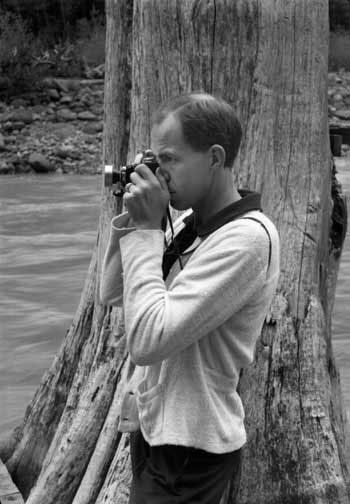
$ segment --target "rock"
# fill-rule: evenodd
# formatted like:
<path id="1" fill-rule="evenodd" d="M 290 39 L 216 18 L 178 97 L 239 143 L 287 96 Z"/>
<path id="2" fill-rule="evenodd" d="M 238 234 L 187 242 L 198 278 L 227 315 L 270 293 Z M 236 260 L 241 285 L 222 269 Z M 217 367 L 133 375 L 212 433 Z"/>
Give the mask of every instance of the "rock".
<path id="1" fill-rule="evenodd" d="M 13 143 L 17 142 L 16 141 L 16 136 L 12 135 L 8 135 L 8 136 L 4 138 L 6 144 Z"/>
<path id="2" fill-rule="evenodd" d="M 70 95 L 66 95 L 64 96 L 60 99 L 60 103 L 63 104 L 69 104 L 73 102 L 73 99 Z"/>
<path id="3" fill-rule="evenodd" d="M 348 109 L 339 109 L 334 112 L 334 114 L 335 116 L 345 120 L 350 120 L 350 110 Z"/>
<path id="4" fill-rule="evenodd" d="M 13 121 L 12 123 L 13 131 L 17 130 L 18 131 L 22 130 L 25 126 L 25 123 L 21 121 Z"/>
<path id="5" fill-rule="evenodd" d="M 78 119 L 83 120 L 92 121 L 96 121 L 97 118 L 92 112 L 88 111 L 84 111 L 79 113 L 78 114 Z"/>
<path id="6" fill-rule="evenodd" d="M 27 100 L 26 100 L 22 98 L 17 98 L 11 101 L 11 105 L 15 108 L 25 107 L 29 105 L 28 104 Z"/>
<path id="7" fill-rule="evenodd" d="M 68 86 L 68 84 L 66 80 L 64 79 L 54 79 L 53 83 L 54 83 L 56 88 L 60 90 L 60 91 L 67 92 L 69 91 Z"/>
<path id="8" fill-rule="evenodd" d="M 5 140 L 2 134 L 0 132 L 0 150 L 1 152 L 2 148 L 5 148 Z"/>
<path id="9" fill-rule="evenodd" d="M 43 87 L 44 88 L 56 88 L 55 79 L 52 77 L 47 77 L 43 79 L 42 79 L 41 83 Z"/>
<path id="10" fill-rule="evenodd" d="M 28 159 L 28 162 L 33 169 L 38 173 L 49 173 L 55 171 L 54 167 L 51 163 L 46 157 L 39 153 L 31 153 Z"/>
<path id="11" fill-rule="evenodd" d="M 94 102 L 94 101 L 93 97 L 89 94 L 85 92 L 85 93 L 80 96 L 80 101 L 83 105 L 87 106 L 91 106 Z"/>
<path id="12" fill-rule="evenodd" d="M 47 93 L 50 98 L 54 100 L 58 100 L 60 99 L 60 95 L 56 88 L 51 88 L 49 89 L 48 89 Z"/>
<path id="13" fill-rule="evenodd" d="M 13 165 L 10 164 L 5 161 L 0 161 L 0 175 L 6 174 L 10 174 L 14 173 L 14 169 Z"/>
<path id="14" fill-rule="evenodd" d="M 334 103 L 334 106 L 336 110 L 339 110 L 344 108 L 344 102 L 342 101 L 338 101 Z"/>
<path id="15" fill-rule="evenodd" d="M 46 113 L 47 107 L 41 104 L 37 104 L 39 105 L 34 105 L 32 108 L 33 113 L 36 114 L 42 114 Z"/>
<path id="16" fill-rule="evenodd" d="M 73 112 L 70 109 L 64 108 L 62 109 L 57 110 L 56 115 L 59 120 L 70 121 L 77 119 L 77 114 Z"/>
<path id="17" fill-rule="evenodd" d="M 78 90 L 80 87 L 80 80 L 78 79 L 62 79 L 56 78 L 55 80 L 54 78 L 55 87 L 61 91 L 68 93 L 70 90 L 75 91 L 73 90 Z"/>
<path id="18" fill-rule="evenodd" d="M 31 110 L 19 109 L 20 110 L 16 110 L 11 113 L 9 119 L 14 122 L 29 124 L 33 122 L 34 118 L 33 119 L 33 114 Z"/>
<path id="19" fill-rule="evenodd" d="M 65 159 L 69 157 L 69 158 L 76 159 L 76 160 L 81 159 L 81 153 L 71 145 L 63 145 L 56 149 L 56 150 L 55 154 L 59 157 Z"/>
<path id="20" fill-rule="evenodd" d="M 82 131 L 87 134 L 93 135 L 103 130 L 103 126 L 102 122 L 92 122 L 94 123 L 89 123 L 83 126 Z"/>
<path id="21" fill-rule="evenodd" d="M 102 117 L 103 113 L 103 106 L 101 105 L 93 105 L 90 110 L 90 111 L 98 117 Z"/>
<path id="22" fill-rule="evenodd" d="M 342 101 L 343 99 L 342 93 L 341 95 L 339 92 L 333 95 L 333 100 L 336 101 Z"/>
<path id="23" fill-rule="evenodd" d="M 10 131 L 14 130 L 14 127 L 12 122 L 10 121 L 8 121 L 3 124 L 3 129 L 6 131 Z"/>
<path id="24" fill-rule="evenodd" d="M 60 122 L 58 122 L 49 125 L 50 130 L 49 130 L 54 136 L 60 140 L 63 140 L 74 135 L 76 132 L 76 128 L 72 124 Z"/>
<path id="25" fill-rule="evenodd" d="M 3 112 L 5 113 L 0 113 L 0 123 L 5 123 L 9 121 L 10 115 L 8 112 Z"/>

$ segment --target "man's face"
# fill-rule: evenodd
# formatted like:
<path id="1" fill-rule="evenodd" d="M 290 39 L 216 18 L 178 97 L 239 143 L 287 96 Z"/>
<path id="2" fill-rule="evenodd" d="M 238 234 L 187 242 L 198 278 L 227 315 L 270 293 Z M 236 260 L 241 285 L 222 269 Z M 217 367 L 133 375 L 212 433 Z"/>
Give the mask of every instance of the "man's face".
<path id="1" fill-rule="evenodd" d="M 184 210 L 190 208 L 198 211 L 206 204 L 211 184 L 210 158 L 211 160 L 210 150 L 203 152 L 196 151 L 184 141 L 181 123 L 173 114 L 169 114 L 160 124 L 156 124 L 152 129 L 151 138 L 151 146 L 152 150 L 157 157 L 163 175 L 167 181 L 170 195 L 170 202 L 173 207 L 178 210 Z"/>

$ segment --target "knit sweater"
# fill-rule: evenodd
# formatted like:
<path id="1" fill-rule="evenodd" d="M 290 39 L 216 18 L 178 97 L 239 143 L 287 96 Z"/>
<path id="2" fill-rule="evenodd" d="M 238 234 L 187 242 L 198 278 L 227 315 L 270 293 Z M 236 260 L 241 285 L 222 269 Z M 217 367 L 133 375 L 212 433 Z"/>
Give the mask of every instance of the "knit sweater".
<path id="1" fill-rule="evenodd" d="M 100 294 L 103 304 L 123 305 L 127 345 L 131 360 L 137 366 L 126 390 L 121 412 L 119 430 L 133 430 L 140 427 L 145 438 L 150 445 L 174 444 L 199 448 L 215 453 L 224 453 L 239 449 L 246 441 L 243 406 L 236 389 L 241 369 L 249 365 L 253 359 L 256 340 L 259 336 L 278 281 L 279 269 L 279 240 L 275 225 L 260 211 L 249 211 L 233 221 L 228 222 L 204 237 L 198 237 L 182 255 L 183 270 L 176 260 L 164 282 L 162 275 L 162 260 L 164 249 L 164 233 L 160 230 L 138 230 L 128 227 L 129 218 L 127 213 L 112 219 L 111 232 L 102 268 Z M 175 225 L 175 234 L 183 228 L 183 214 Z M 258 219 L 263 225 L 249 218 Z"/>

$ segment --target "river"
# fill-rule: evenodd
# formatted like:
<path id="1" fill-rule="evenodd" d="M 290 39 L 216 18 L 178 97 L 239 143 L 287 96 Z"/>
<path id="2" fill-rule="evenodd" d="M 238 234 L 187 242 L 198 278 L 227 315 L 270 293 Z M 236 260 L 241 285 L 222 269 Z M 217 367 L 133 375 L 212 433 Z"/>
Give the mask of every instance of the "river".
<path id="1" fill-rule="evenodd" d="M 59 348 L 78 305 L 93 247 L 96 240 L 99 215 L 101 177 L 85 176 L 52 176 L 1 177 L 0 192 L 0 241 L 1 251 L 0 274 L 1 285 L 0 294 L 0 437 L 6 437 L 14 426 L 19 424 L 44 372 L 50 365 L 55 354 Z M 340 269 L 333 320 L 333 338 L 335 355 L 340 369 L 346 409 L 350 412 L 350 340 L 349 336 L 350 318 L 349 302 L 350 298 L 350 241 L 347 236 Z M 343 160 L 339 160 L 340 179 L 344 184 L 345 192 L 350 195 L 350 161 L 346 167 Z"/>

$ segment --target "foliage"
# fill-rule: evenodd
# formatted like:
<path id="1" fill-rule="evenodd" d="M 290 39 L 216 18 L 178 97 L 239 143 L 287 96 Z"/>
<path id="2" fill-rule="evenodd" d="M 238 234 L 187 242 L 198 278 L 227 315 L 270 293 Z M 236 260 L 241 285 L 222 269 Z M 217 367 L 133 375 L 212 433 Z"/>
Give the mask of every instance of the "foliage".
<path id="1" fill-rule="evenodd" d="M 350 32 L 343 31 L 331 32 L 330 34 L 329 57 L 329 69 L 332 71 L 336 71 L 342 69 L 350 71 Z"/>
<path id="2" fill-rule="evenodd" d="M 37 45 L 34 37 L 30 30 L 28 23 L 18 15 L 4 10 L 0 8 L 0 75 L 4 75 L 13 85 L 20 86 L 30 82 L 31 75 L 32 57 L 37 51 Z"/>
<path id="3" fill-rule="evenodd" d="M 96 9 L 92 9 L 89 20 L 88 18 L 83 18 L 77 21 L 76 29 L 77 33 L 77 46 L 83 61 L 86 66 L 96 66 L 104 63 L 105 53 L 105 20 L 104 15 L 101 15 Z"/>
<path id="4" fill-rule="evenodd" d="M 35 65 L 43 70 L 48 74 L 60 77 L 80 77 L 88 73 L 90 68 L 104 63 L 105 41 L 105 32 L 104 17 L 93 10 L 90 18 L 83 18 L 78 20 L 75 26 L 66 26 L 67 37 L 58 42 L 54 43 L 46 38 L 46 33 L 41 45 L 45 48 L 35 60 Z"/>
<path id="5" fill-rule="evenodd" d="M 104 15 L 93 9 L 90 14 L 89 18 L 78 19 L 74 25 L 67 22 L 65 29 L 66 36 L 57 41 L 54 31 L 44 27 L 36 36 L 30 24 L 18 14 L 0 8 L 0 80 L 5 81 L 11 93 L 33 88 L 42 77 L 49 76 L 72 78 L 89 75 L 91 69 L 104 63 L 105 37 L 105 30 Z"/>
<path id="6" fill-rule="evenodd" d="M 27 88 L 33 86 L 41 76 L 78 77 L 89 75 L 89 70 L 104 63 L 105 41 L 105 21 L 103 9 L 97 0 L 87 0 L 83 2 L 73 2 L 66 0 L 55 0 L 60 6 L 60 14 L 56 20 L 56 24 L 45 15 L 46 23 L 41 22 L 39 31 L 32 22 L 34 11 L 24 19 L 16 12 L 5 10 L 0 5 L 0 77 L 5 75 L 12 87 L 17 87 Z M 341 69 L 350 70 L 350 0 L 329 0 L 330 26 L 333 30 L 338 27 L 337 31 L 332 31 L 330 35 L 329 62 L 329 68 L 333 71 Z M 79 14 L 84 16 L 77 18 Z"/>
<path id="7" fill-rule="evenodd" d="M 41 76 L 48 75 L 58 77 L 64 77 L 69 78 L 80 77 L 84 71 L 84 65 L 79 53 L 78 48 L 73 44 L 67 41 L 55 44 L 53 47 L 48 47 L 42 50 L 38 56 L 33 60 L 33 67 L 37 68 Z"/>

